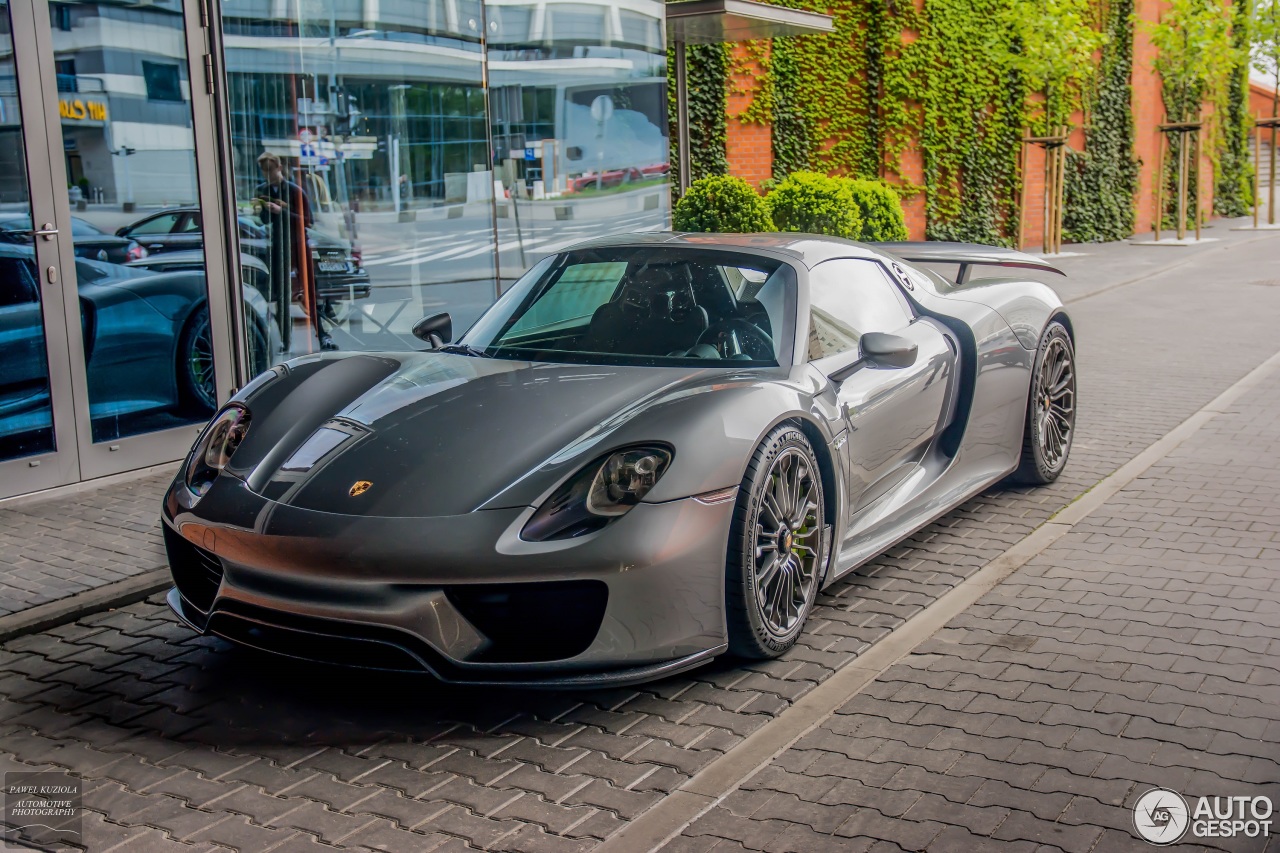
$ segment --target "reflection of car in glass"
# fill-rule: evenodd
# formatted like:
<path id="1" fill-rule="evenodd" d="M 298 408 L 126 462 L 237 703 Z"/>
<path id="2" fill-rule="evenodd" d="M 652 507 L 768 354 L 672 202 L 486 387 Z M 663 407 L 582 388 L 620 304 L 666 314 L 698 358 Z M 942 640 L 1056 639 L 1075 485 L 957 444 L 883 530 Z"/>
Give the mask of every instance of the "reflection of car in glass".
<path id="1" fill-rule="evenodd" d="M 952 284 L 878 248 L 808 235 L 653 235 L 595 240 L 546 258 L 524 275 L 452 346 L 448 314 L 421 320 L 414 333 L 436 345 L 429 353 L 317 354 L 276 366 L 237 394 L 200 437 L 163 502 L 163 529 L 175 584 L 167 600 L 194 629 L 269 651 L 372 668 L 425 671 L 451 681 L 588 685 L 640 681 L 688 669 L 728 650 L 747 657 L 775 657 L 795 643 L 819 589 L 1010 474 L 1026 482 L 1050 483 L 1065 466 L 1074 424 L 1074 358 L 1069 319 L 1054 292 L 1039 282 L 1005 279 Z M 1004 263 L 1048 264 L 1011 250 L 965 247 Z M 988 358 L 1008 345 L 1021 353 L 1016 363 Z"/>
<path id="2" fill-rule="evenodd" d="M 71 235 L 73 239 L 75 256 L 82 258 L 120 264 L 146 257 L 148 251 L 132 238 L 111 235 L 79 217 L 71 216 Z M 0 214 L 0 241 L 11 243 L 30 245 L 33 241 L 31 217 L 26 214 Z"/>
<path id="3" fill-rule="evenodd" d="M 362 265 L 360 255 L 347 240 L 324 233 L 312 227 L 307 229 L 307 240 L 315 266 L 318 298 L 322 301 L 361 299 L 368 297 L 370 292 L 369 275 Z M 168 209 L 148 216 L 118 230 L 118 235 L 136 239 L 152 254 L 181 250 L 199 249 L 203 247 L 201 213 L 197 207 Z M 237 218 L 241 251 L 268 263 L 270 250 L 268 230 L 250 216 L 242 215 Z"/>
<path id="4" fill-rule="evenodd" d="M 211 414 L 217 404 L 204 272 L 151 273 L 144 270 L 82 259 L 76 262 L 92 419 L 174 409 L 196 416 Z M 0 437 L 49 425 L 31 422 L 33 418 L 49 419 L 49 396 L 39 273 L 30 247 L 0 244 L 0 389 Z M 244 288 L 245 312 L 249 320 L 249 349 L 256 369 L 265 369 L 280 342 L 268 318 L 266 302 L 256 290 Z"/>
<path id="5" fill-rule="evenodd" d="M 203 249 L 168 251 L 150 255 L 146 258 L 126 264 L 131 268 L 141 268 L 155 272 L 204 271 L 206 262 Z M 255 256 L 241 252 L 242 282 L 265 294 L 269 283 L 269 269 L 266 263 Z"/>
<path id="6" fill-rule="evenodd" d="M 634 181 L 639 181 L 645 179 L 645 175 L 640 169 L 633 167 L 624 169 L 606 170 L 601 173 L 588 172 L 578 177 L 569 179 L 568 184 L 570 189 L 575 192 L 579 192 L 597 187 L 610 188 Z"/>

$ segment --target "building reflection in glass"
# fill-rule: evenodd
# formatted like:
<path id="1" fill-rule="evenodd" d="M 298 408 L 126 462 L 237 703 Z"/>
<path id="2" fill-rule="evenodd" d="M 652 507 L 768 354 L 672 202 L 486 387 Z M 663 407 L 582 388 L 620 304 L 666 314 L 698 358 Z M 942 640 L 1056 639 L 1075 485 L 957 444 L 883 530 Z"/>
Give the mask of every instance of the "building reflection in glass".
<path id="1" fill-rule="evenodd" d="M 562 4 L 464 0 L 302 0 L 287 5 L 267 0 L 224 0 L 222 11 L 242 251 L 264 262 L 255 266 L 287 355 L 322 349 L 421 349 L 409 330 L 424 315 L 449 310 L 459 331 L 468 327 L 494 299 L 500 286 L 550 251 L 597 234 L 660 228 L 668 223 L 666 100 L 660 1 L 638 0 Z M 259 165 L 266 154 L 281 164 L 275 183 Z M 295 214 L 282 220 L 278 204 Z"/>
<path id="2" fill-rule="evenodd" d="M 602 0 L 568 3 L 535 3 L 492 0 L 487 3 L 490 98 L 496 169 L 501 195 L 496 205 L 502 277 L 508 282 L 539 258 L 581 239 L 612 233 L 662 229 L 669 224 L 667 109 L 662 3 L 655 0 Z"/>
<path id="3" fill-rule="evenodd" d="M 488 166 L 480 39 L 483 9 L 473 0 L 385 0 L 375 3 L 305 0 L 287 5 L 266 0 L 228 0 L 222 4 L 237 206 L 241 220 L 241 244 L 266 262 L 265 291 L 285 351 L 278 358 L 322 348 L 399 349 L 422 346 L 408 334 L 413 322 L 447 304 L 475 316 L 494 297 L 495 261 L 492 251 L 492 178 Z"/>

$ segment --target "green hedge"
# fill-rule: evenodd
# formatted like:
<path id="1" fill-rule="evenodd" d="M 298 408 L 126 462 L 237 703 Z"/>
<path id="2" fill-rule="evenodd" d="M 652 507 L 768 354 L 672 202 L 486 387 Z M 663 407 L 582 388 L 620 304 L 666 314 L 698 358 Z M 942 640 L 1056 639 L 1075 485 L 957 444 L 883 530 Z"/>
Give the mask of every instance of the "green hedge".
<path id="1" fill-rule="evenodd" d="M 677 203 L 673 215 L 673 226 L 676 231 L 731 233 L 748 233 L 774 230 L 764 201 L 752 187 L 740 178 L 729 176 L 709 176 L 695 181 Z"/>
<path id="2" fill-rule="evenodd" d="M 906 241 L 908 236 L 901 200 L 897 193 L 885 183 L 881 181 L 846 179 L 849 183 L 855 200 L 859 206 L 862 222 L 861 234 L 857 239 L 869 242 Z"/>
<path id="3" fill-rule="evenodd" d="M 821 173 L 800 171 L 795 172 L 776 184 L 765 200 L 774 223 L 778 231 L 810 233 L 855 239 L 861 237 L 863 222 L 859 205 L 849 180 L 829 177 Z"/>
<path id="4" fill-rule="evenodd" d="M 730 176 L 713 176 L 696 180 L 676 205 L 673 215 L 673 226 L 677 231 L 733 233 L 784 231 L 822 234 L 869 242 L 906 240 L 908 236 L 900 198 L 890 186 L 880 181 L 851 179 L 801 171 L 794 173 L 781 181 L 768 183 L 772 190 L 763 199 L 746 181 Z"/>

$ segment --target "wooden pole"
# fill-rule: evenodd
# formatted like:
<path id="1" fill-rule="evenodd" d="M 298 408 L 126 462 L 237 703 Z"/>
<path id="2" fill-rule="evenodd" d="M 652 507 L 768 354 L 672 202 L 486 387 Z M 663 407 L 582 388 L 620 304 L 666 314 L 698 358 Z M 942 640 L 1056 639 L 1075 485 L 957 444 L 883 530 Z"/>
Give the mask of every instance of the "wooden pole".
<path id="1" fill-rule="evenodd" d="M 1177 231 L 1177 239 L 1180 241 L 1184 240 L 1186 235 L 1185 220 L 1187 196 L 1187 176 L 1188 146 L 1185 134 L 1181 134 L 1179 140 L 1178 163 Z"/>
<path id="2" fill-rule="evenodd" d="M 1067 149 L 1067 136 L 1070 128 L 1063 126 L 1062 131 L 1063 141 L 1059 148 L 1059 167 L 1058 192 L 1056 210 L 1055 253 L 1062 253 L 1062 238 L 1065 201 L 1065 172 Z"/>
<path id="3" fill-rule="evenodd" d="M 1163 199 L 1166 133 L 1159 131 L 1159 143 L 1158 166 L 1156 177 L 1156 214 L 1154 220 L 1154 240 L 1159 243 L 1161 237 L 1161 228 L 1163 216 Z"/>
<path id="4" fill-rule="evenodd" d="M 1016 247 L 1019 251 L 1023 248 L 1025 211 L 1026 209 L 1028 145 L 1024 140 L 1021 146 L 1018 165 L 1020 182 L 1020 193 L 1018 211 L 1018 218 L 1016 230 Z M 1257 173 L 1255 169 L 1255 178 Z"/>
<path id="5" fill-rule="evenodd" d="M 1200 129 L 1192 131 L 1194 143 L 1194 166 L 1196 197 L 1194 214 L 1195 228 L 1195 238 L 1198 242 L 1201 238 L 1201 215 L 1203 207 L 1201 199 L 1202 183 L 1200 173 L 1201 143 Z"/>
<path id="6" fill-rule="evenodd" d="M 1052 249 L 1051 238 L 1051 224 L 1052 220 L 1051 207 L 1051 192 L 1053 175 L 1051 150 L 1048 143 L 1043 146 L 1044 156 L 1043 170 L 1044 174 L 1044 181 L 1042 221 L 1042 249 L 1045 254 L 1050 254 Z"/>
<path id="7" fill-rule="evenodd" d="M 1051 169 L 1052 177 L 1051 185 L 1047 188 L 1049 217 L 1048 232 L 1049 252 L 1057 254 L 1057 231 L 1058 213 L 1057 209 L 1059 178 L 1059 147 L 1055 145 L 1045 151 Z M 1058 129 L 1055 128 L 1055 136 Z"/>
<path id="8" fill-rule="evenodd" d="M 1267 195 L 1267 225 L 1276 225 L 1276 126 L 1272 123 L 1271 130 L 1271 172 L 1267 174 L 1267 184 L 1268 188 Z"/>
<path id="9" fill-rule="evenodd" d="M 1254 149 L 1253 188 L 1254 192 L 1253 219 L 1253 225 L 1256 230 L 1259 225 L 1260 193 L 1260 178 L 1259 171 L 1261 163 L 1261 128 L 1255 122 L 1253 137 Z M 1257 113 L 1257 121 L 1261 120 L 1261 114 Z"/>

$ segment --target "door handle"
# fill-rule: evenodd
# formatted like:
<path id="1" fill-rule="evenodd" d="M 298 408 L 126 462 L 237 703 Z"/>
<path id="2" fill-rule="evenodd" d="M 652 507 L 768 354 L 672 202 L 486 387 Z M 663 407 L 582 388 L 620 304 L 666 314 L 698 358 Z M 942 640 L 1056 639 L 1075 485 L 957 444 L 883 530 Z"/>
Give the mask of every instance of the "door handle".
<path id="1" fill-rule="evenodd" d="M 30 232 L 34 236 L 43 237 L 47 242 L 55 236 L 59 234 L 59 230 L 54 227 L 53 223 L 44 223 L 40 229 Z"/>

